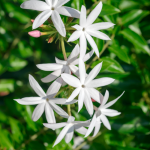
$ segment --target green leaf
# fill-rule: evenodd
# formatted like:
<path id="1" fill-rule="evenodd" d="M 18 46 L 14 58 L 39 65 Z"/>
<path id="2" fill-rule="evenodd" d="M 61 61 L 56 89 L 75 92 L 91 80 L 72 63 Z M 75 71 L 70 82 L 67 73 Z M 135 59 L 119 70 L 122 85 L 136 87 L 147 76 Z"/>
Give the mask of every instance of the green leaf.
<path id="1" fill-rule="evenodd" d="M 149 11 L 139 10 L 133 10 L 123 16 L 122 19 L 122 25 L 129 25 L 135 22 L 139 21 L 143 18 L 149 14 Z"/>
<path id="2" fill-rule="evenodd" d="M 85 4 L 84 1 L 85 0 L 73 0 L 73 2 L 71 4 L 72 7 L 78 10 L 81 10 L 81 6 Z"/>
<path id="3" fill-rule="evenodd" d="M 14 90 L 14 85 L 15 81 L 11 79 L 6 79 L 8 80 L 2 79 L 4 80 L 0 80 L 0 92 L 13 92 Z"/>
<path id="4" fill-rule="evenodd" d="M 122 33 L 125 39 L 126 38 L 129 42 L 133 43 L 133 44 L 135 47 L 136 48 L 142 52 L 147 52 L 145 53 L 150 54 L 150 51 L 148 46 L 144 38 L 139 35 L 131 30 L 129 29 L 123 29 L 125 30 L 121 31 L 121 35 Z"/>

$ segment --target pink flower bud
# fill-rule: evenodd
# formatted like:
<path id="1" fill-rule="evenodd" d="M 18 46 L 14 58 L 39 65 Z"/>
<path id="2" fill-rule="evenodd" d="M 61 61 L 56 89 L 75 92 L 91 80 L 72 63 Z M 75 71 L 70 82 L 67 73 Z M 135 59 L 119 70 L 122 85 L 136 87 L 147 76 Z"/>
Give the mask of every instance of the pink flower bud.
<path id="1" fill-rule="evenodd" d="M 92 102 L 97 102 L 95 100 L 91 98 Z"/>
<path id="2" fill-rule="evenodd" d="M 41 36 L 41 32 L 37 30 L 29 32 L 28 33 L 29 35 L 33 37 L 37 38 Z"/>
<path id="3" fill-rule="evenodd" d="M 32 18 L 31 20 L 32 24 L 34 21 Z"/>

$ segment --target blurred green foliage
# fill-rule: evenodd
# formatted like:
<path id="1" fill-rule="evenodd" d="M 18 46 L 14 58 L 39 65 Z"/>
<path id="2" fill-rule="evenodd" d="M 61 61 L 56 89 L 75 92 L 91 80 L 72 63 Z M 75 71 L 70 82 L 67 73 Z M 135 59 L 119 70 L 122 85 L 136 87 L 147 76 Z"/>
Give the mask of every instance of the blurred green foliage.
<path id="1" fill-rule="evenodd" d="M 120 95 L 125 90 L 124 96 L 112 107 L 122 113 L 122 115 L 110 119 L 113 130 L 109 131 L 103 126 L 102 126 L 100 135 L 94 139 L 90 140 L 89 138 L 85 139 L 85 149 L 94 150 L 102 149 L 111 150 L 146 150 L 150 149 L 150 93 L 150 9 L 150 0 L 103 0 L 103 9 L 97 21 L 110 21 L 116 24 L 114 28 L 103 32 L 107 33 L 113 39 L 109 43 L 109 45 L 99 59 L 93 62 L 90 66 L 92 68 L 101 61 L 103 61 L 103 67 L 97 78 L 104 76 L 116 78 L 115 82 L 109 86 L 102 88 L 101 91 L 104 95 L 106 88 L 110 91 L 110 100 Z M 49 44 L 45 41 L 45 37 L 37 38 L 30 37 L 25 30 L 31 25 L 30 19 L 33 19 L 37 16 L 38 12 L 29 10 L 24 10 L 19 7 L 23 0 L 1 0 L 0 3 L 0 149 L 5 150 L 52 150 L 68 150 L 73 149 L 74 142 L 66 144 L 64 140 L 52 149 L 52 147 L 57 135 L 60 131 L 55 132 L 44 128 L 42 124 L 47 121 L 44 117 L 35 122 L 30 119 L 35 106 L 23 106 L 13 101 L 13 99 L 31 96 L 35 96 L 35 94 L 30 87 L 28 81 L 28 74 L 32 74 L 46 91 L 49 85 L 50 84 L 44 84 L 39 80 L 45 76 L 45 72 L 41 72 L 36 68 L 36 64 L 41 63 L 53 63 L 55 56 L 63 58 L 61 50 L 56 42 Z M 80 10 L 82 4 L 85 4 L 89 12 L 93 9 L 98 2 L 97 0 L 70 0 L 67 5 Z M 86 110 L 83 108 L 81 112 L 77 115 L 77 104 L 72 105 L 72 113 L 76 118 L 78 120 L 85 120 L 90 118 Z M 98 39 L 95 39 L 101 53 L 106 42 Z M 73 48 L 74 44 L 66 45 L 67 54 L 69 54 Z M 62 97 L 66 97 L 71 94 L 64 90 L 60 95 Z M 66 120 L 56 115 L 58 122 Z M 64 110 L 67 110 L 66 106 L 63 106 Z M 75 133 L 75 137 L 77 137 L 78 133 Z"/>

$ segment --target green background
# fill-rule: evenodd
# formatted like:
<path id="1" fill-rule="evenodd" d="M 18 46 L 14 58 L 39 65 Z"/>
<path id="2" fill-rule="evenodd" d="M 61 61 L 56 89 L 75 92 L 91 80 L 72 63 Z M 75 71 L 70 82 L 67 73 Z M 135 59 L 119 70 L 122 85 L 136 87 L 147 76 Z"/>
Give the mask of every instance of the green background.
<path id="1" fill-rule="evenodd" d="M 146 150 L 150 149 L 150 71 L 150 52 L 149 48 L 150 44 L 150 0 L 103 0 L 103 9 L 96 22 L 112 22 L 117 25 L 113 28 L 102 31 L 113 38 L 109 43 L 109 45 L 99 59 L 92 63 L 90 60 L 86 64 L 91 63 L 89 71 L 97 64 L 103 60 L 103 67 L 97 78 L 104 76 L 108 77 L 112 77 L 116 79 L 114 83 L 99 90 L 104 94 L 107 88 L 110 92 L 110 100 L 111 100 L 117 97 L 125 90 L 125 93 L 112 108 L 117 110 L 122 113 L 120 116 L 109 118 L 112 128 L 111 132 L 102 125 L 99 136 L 94 139 L 92 138 L 86 138 L 83 144 L 85 149 L 96 150 L 100 149 L 113 150 Z M 43 127 L 42 123 L 46 122 L 45 116 L 41 117 L 37 122 L 32 122 L 31 117 L 35 106 L 23 106 L 14 101 L 13 99 L 21 98 L 36 95 L 29 85 L 28 78 L 28 74 L 33 75 L 43 88 L 46 91 L 50 84 L 43 84 L 40 79 L 50 72 L 39 71 L 35 64 L 44 63 L 55 63 L 55 56 L 63 60 L 63 56 L 58 42 L 49 44 L 45 41 L 47 37 L 34 38 L 29 36 L 27 31 L 31 30 L 31 24 L 30 19 L 34 19 L 38 13 L 37 11 L 27 10 L 20 9 L 20 5 L 24 0 L 0 0 L 0 149 L 5 150 L 9 150 L 13 149 L 20 150 L 68 150 L 73 149 L 74 142 L 66 144 L 64 139 L 56 146 L 53 149 L 52 146 L 60 130 L 55 131 L 47 130 Z M 94 0 L 71 0 L 66 5 L 80 10 L 82 4 L 86 5 L 89 12 L 94 8 L 98 1 Z M 76 118 L 76 120 L 86 120 L 90 118 L 85 108 L 85 106 L 78 115 L 77 110 L 77 104 L 72 105 L 72 113 Z M 95 39 L 100 52 L 101 52 L 106 42 L 98 39 Z M 71 46 L 66 45 L 67 54 L 69 54 L 75 45 L 71 42 Z M 65 90 L 60 95 L 60 97 L 66 97 L 71 94 L 69 90 Z M 56 115 L 57 122 L 67 121 L 57 115 Z M 75 132 L 75 137 L 79 136 L 84 137 Z M 62 108 L 67 111 L 66 105 Z M 67 39 L 71 35 L 67 34 Z M 89 44 L 88 46 L 89 50 L 91 49 Z M 94 104 L 98 106 L 95 102 Z"/>

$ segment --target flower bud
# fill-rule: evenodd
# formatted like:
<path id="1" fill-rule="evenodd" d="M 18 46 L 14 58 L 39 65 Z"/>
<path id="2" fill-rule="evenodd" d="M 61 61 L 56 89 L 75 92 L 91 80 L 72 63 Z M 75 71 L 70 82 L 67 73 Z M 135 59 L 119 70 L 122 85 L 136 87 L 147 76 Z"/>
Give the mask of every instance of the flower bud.
<path id="1" fill-rule="evenodd" d="M 95 100 L 91 98 L 92 102 L 97 102 Z"/>
<path id="2" fill-rule="evenodd" d="M 50 37 L 48 40 L 48 43 L 52 43 L 54 41 L 54 37 Z"/>
<path id="3" fill-rule="evenodd" d="M 37 38 L 41 36 L 41 32 L 37 30 L 29 32 L 28 33 L 29 35 L 33 37 Z"/>

